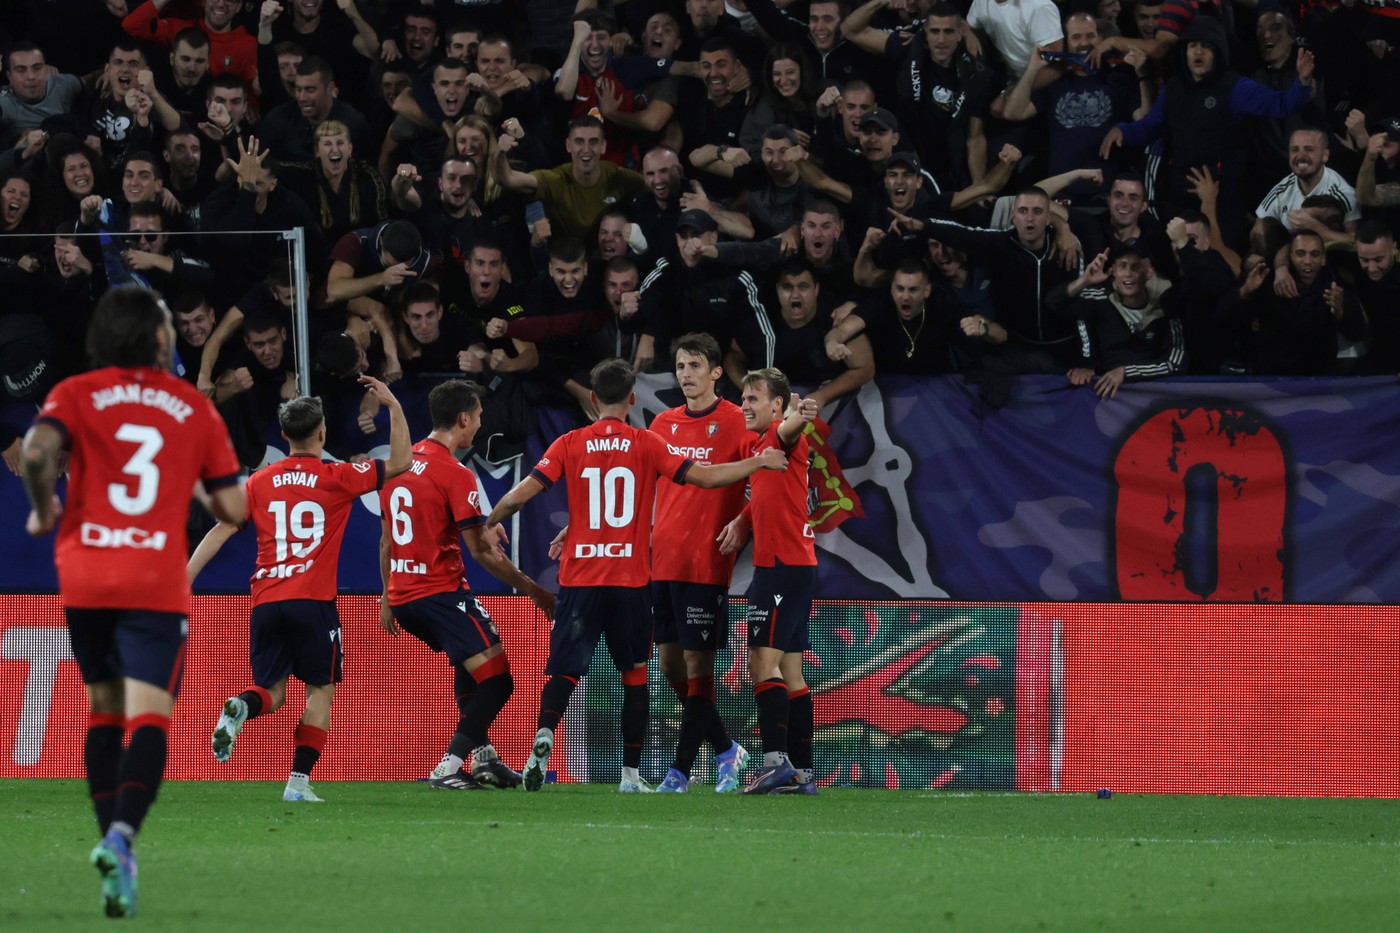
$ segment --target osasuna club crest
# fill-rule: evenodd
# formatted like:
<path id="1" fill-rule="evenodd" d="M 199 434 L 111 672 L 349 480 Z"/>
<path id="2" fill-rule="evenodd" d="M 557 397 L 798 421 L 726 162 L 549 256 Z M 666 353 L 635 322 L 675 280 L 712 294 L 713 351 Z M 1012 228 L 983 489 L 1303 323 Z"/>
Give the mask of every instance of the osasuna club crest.
<path id="1" fill-rule="evenodd" d="M 706 430 L 707 436 L 712 437 L 718 431 L 718 423 L 715 421 L 708 422 Z"/>

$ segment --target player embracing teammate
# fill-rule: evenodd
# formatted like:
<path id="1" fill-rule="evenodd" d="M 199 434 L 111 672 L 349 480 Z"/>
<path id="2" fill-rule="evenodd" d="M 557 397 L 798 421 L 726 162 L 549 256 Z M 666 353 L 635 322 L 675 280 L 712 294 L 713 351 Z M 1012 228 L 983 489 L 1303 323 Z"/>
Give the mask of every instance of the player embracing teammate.
<path id="1" fill-rule="evenodd" d="M 816 793 L 812 753 L 814 725 L 813 701 L 803 675 L 803 651 L 809 647 L 808 626 L 816 582 L 815 536 L 808 520 L 808 485 L 809 449 L 802 432 L 818 413 L 818 402 L 791 394 L 789 381 L 780 370 L 769 368 L 749 372 L 742 381 L 742 409 L 748 429 L 759 436 L 751 442 L 753 454 L 780 451 L 786 459 L 787 470 L 756 475 L 750 480 L 750 501 L 746 511 L 725 528 L 721 549 L 732 554 L 741 548 L 752 528 L 754 570 L 748 597 L 749 664 L 764 751 L 764 765 L 752 778 L 744 793 Z"/>
<path id="2" fill-rule="evenodd" d="M 566 485 L 570 529 L 561 556 L 559 597 L 540 705 L 537 734 L 524 773 L 525 790 L 539 790 L 544 783 L 554 735 L 578 681 L 588 669 L 599 635 L 603 634 L 623 685 L 623 771 L 618 791 L 628 793 L 651 791 L 638 772 L 648 716 L 647 665 L 651 651 L 651 523 L 657 477 L 707 487 L 735 484 L 761 469 L 786 469 L 786 458 L 772 450 L 733 463 L 704 465 L 670 450 L 658 434 L 627 424 L 626 417 L 635 400 L 635 376 L 627 362 L 615 358 L 598 364 L 591 372 L 592 399 L 601 414 L 597 422 L 557 438 L 527 477 L 498 502 L 487 521 L 490 529 L 520 510 L 529 500 L 562 480 Z"/>

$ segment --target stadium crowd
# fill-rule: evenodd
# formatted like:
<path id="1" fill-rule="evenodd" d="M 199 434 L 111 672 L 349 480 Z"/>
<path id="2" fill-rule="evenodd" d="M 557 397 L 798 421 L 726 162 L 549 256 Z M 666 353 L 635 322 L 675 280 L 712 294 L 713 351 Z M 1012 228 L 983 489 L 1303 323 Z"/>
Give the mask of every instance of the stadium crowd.
<path id="1" fill-rule="evenodd" d="M 775 365 L 823 405 L 883 373 L 965 373 L 992 406 L 1004 403 L 1012 376 L 1053 373 L 1110 398 L 1124 381 L 1180 374 L 1336 375 L 1400 372 L 1400 275 L 1394 264 L 1400 204 L 1400 0 L 1138 0 L 876 0 L 863 4 L 769 0 L 17 0 L 0 10 L 4 89 L 0 97 L 0 359 L 10 409 L 0 443 L 12 468 L 32 410 L 56 379 L 84 371 L 83 336 L 97 298 L 113 285 L 146 283 L 164 293 L 177 320 L 179 372 L 217 402 L 245 467 L 260 464 L 279 403 L 295 394 L 292 311 L 299 291 L 308 300 L 313 391 L 325 399 L 329 451 L 347 459 L 386 439 L 390 418 L 356 376 L 461 375 L 487 386 L 485 430 L 511 452 L 534 427 L 536 406 L 561 403 L 593 418 L 587 375 L 599 360 L 620 354 L 638 371 L 671 370 L 670 340 L 700 330 L 720 341 L 733 399 L 745 371 Z M 306 278 L 276 232 L 297 227 L 305 230 Z"/>

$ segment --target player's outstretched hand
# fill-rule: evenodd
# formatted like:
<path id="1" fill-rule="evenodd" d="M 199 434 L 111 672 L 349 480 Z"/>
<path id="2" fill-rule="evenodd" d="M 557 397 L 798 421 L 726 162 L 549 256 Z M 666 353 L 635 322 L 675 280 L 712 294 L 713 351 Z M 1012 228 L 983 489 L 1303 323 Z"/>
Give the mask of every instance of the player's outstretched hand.
<path id="1" fill-rule="evenodd" d="M 504 548 L 510 541 L 503 525 L 497 525 L 483 532 L 495 557 L 499 560 L 508 560 L 509 556 Z"/>
<path id="2" fill-rule="evenodd" d="M 62 503 L 55 494 L 51 499 L 49 506 L 44 515 L 40 515 L 37 510 L 31 510 L 26 522 L 26 532 L 32 536 L 39 537 L 47 535 L 52 531 L 63 512 Z"/>
<path id="3" fill-rule="evenodd" d="M 746 545 L 749 535 L 749 527 L 742 516 L 738 516 L 725 526 L 716 539 L 720 553 L 725 555 L 738 553 Z"/>
<path id="4" fill-rule="evenodd" d="M 548 549 L 548 555 L 551 560 L 557 560 L 561 557 L 568 530 L 567 524 L 559 531 L 550 543 Z"/>
<path id="5" fill-rule="evenodd" d="M 805 423 L 812 423 L 820 412 L 820 404 L 814 399 L 802 399 L 794 392 L 791 397 L 791 406 L 802 418 Z"/>
<path id="6" fill-rule="evenodd" d="M 398 637 L 399 630 L 395 621 L 392 608 L 385 597 L 380 599 L 380 623 L 382 629 L 392 636 Z"/>
<path id="7" fill-rule="evenodd" d="M 549 621 L 553 622 L 556 600 L 555 594 L 549 592 L 541 587 L 530 594 L 530 599 L 544 614 Z"/>

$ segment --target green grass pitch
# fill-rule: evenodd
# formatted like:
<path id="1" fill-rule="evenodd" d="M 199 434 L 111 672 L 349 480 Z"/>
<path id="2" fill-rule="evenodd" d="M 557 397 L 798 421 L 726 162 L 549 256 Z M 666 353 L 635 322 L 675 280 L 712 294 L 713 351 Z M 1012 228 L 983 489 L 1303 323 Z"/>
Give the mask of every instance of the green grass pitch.
<path id="1" fill-rule="evenodd" d="M 1207 797 L 996 794 L 831 789 L 814 798 L 718 796 L 704 787 L 683 796 L 623 796 L 604 786 L 548 786 L 541 792 L 440 792 L 415 783 L 315 783 L 325 805 L 284 804 L 279 782 L 167 782 L 138 845 L 141 900 L 136 925 L 145 930 L 353 931 L 408 930 L 759 930 L 1193 930 L 1394 930 L 1400 916 L 1400 801 Z M 85 859 L 97 836 L 83 782 L 68 780 L 0 780 L 0 931 L 110 929 L 99 905 L 99 880 Z"/>

